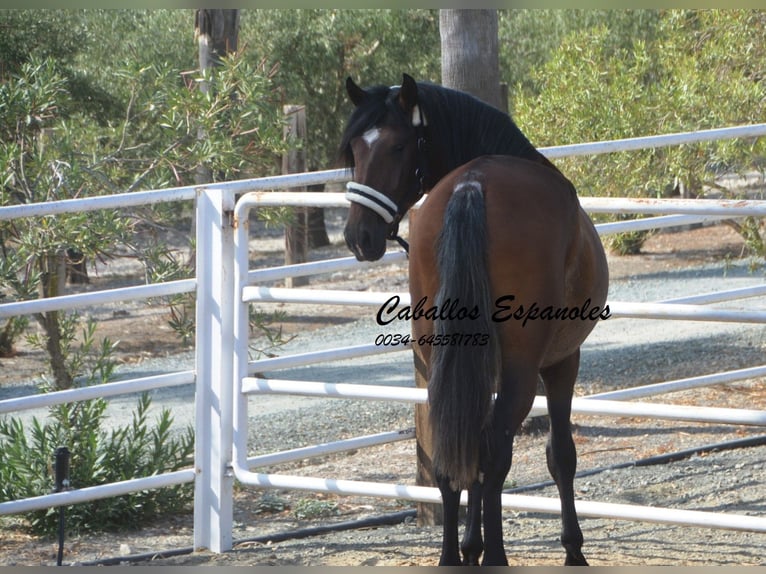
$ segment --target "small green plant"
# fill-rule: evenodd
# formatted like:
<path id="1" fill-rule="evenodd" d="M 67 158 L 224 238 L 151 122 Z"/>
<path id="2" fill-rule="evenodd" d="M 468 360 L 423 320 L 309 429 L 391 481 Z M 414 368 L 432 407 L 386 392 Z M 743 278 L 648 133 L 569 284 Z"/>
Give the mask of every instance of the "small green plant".
<path id="1" fill-rule="evenodd" d="M 637 231 L 629 231 L 618 233 L 611 233 L 602 237 L 602 241 L 605 248 L 615 255 L 632 255 L 639 254 L 646 240 L 652 235 L 653 231 L 649 230 L 641 230 Z M 593 218 L 594 223 L 612 223 L 635 220 L 642 217 L 634 214 L 616 214 L 612 215 L 600 214 L 595 214 Z"/>
<path id="2" fill-rule="evenodd" d="M 255 512 L 258 514 L 275 514 L 280 513 L 289 508 L 289 503 L 286 499 L 282 498 L 277 495 L 269 492 L 263 494 L 257 503 Z"/>
<path id="3" fill-rule="evenodd" d="M 611 252 L 617 255 L 635 255 L 639 254 L 644 243 L 649 235 L 649 231 L 631 231 L 629 232 L 619 233 L 609 237 L 607 244 Z"/>
<path id="4" fill-rule="evenodd" d="M 333 516 L 339 514 L 339 509 L 337 503 L 331 501 L 312 499 L 301 499 L 293 506 L 292 511 L 296 518 L 303 519 L 312 519 Z"/>
<path id="5" fill-rule="evenodd" d="M 14 344 L 18 338 L 24 331 L 28 325 L 28 321 L 26 317 L 12 317 L 6 321 L 5 325 L 0 328 L 0 357 L 13 357 L 16 351 Z"/>
<path id="6" fill-rule="evenodd" d="M 255 340 L 251 346 L 251 352 L 257 359 L 263 356 L 270 357 L 276 356 L 273 351 L 291 341 L 295 336 L 286 337 L 283 332 L 280 322 L 284 320 L 286 316 L 284 312 L 279 310 L 267 313 L 251 305 L 248 312 L 249 327 L 251 335 L 255 337 Z"/>
<path id="7" fill-rule="evenodd" d="M 727 220 L 725 223 L 727 224 L 741 235 L 744 240 L 746 249 L 756 256 L 762 259 L 766 259 L 766 244 L 762 233 L 763 225 L 762 219 L 753 217 L 747 217 L 740 220 Z"/>

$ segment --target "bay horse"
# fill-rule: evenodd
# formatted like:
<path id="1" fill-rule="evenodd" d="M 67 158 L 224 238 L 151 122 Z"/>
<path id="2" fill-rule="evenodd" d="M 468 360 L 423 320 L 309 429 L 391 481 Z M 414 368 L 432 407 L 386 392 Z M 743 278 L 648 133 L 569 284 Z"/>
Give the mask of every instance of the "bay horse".
<path id="1" fill-rule="evenodd" d="M 550 434 L 546 449 L 547 466 L 559 490 L 562 518 L 561 542 L 566 551 L 565 565 L 588 565 L 582 551 L 583 537 L 575 511 L 573 482 L 577 458 L 570 425 L 571 402 L 582 344 L 599 319 L 607 318 L 608 270 L 603 247 L 590 219 L 581 208 L 574 187 L 526 138 L 508 115 L 464 93 L 420 82 L 405 74 L 401 86 L 361 88 L 349 77 L 345 87 L 354 107 L 341 141 L 341 153 L 354 174 L 346 189 L 351 205 L 345 231 L 346 244 L 359 260 L 377 260 L 385 253 L 386 240 L 396 237 L 399 221 L 424 193 L 429 194 L 410 225 L 409 274 L 411 301 L 412 337 L 416 368 L 428 388 L 428 437 L 418 437 L 428 441 L 434 476 L 443 500 L 443 538 L 439 565 L 508 565 L 502 534 L 501 489 L 511 466 L 513 438 L 531 408 L 540 377 L 544 384 L 550 421 Z M 461 490 L 468 489 L 468 509 L 464 538 L 458 544 L 458 513 Z"/>

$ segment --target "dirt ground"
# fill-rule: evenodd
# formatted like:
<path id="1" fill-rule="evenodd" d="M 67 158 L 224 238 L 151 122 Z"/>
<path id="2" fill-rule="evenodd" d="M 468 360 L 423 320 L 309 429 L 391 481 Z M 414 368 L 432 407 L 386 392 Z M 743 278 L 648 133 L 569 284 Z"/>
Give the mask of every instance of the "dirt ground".
<path id="1" fill-rule="evenodd" d="M 168 517 L 138 531 L 76 536 L 67 540 L 64 563 L 75 564 L 122 556 L 126 563 L 142 565 L 281 565 L 286 566 L 433 565 L 438 561 L 439 527 L 420 527 L 411 517 L 395 525 L 362 528 L 279 542 L 265 540 L 269 535 L 414 509 L 411 503 L 354 497 L 341 498 L 237 487 L 235 494 L 235 549 L 229 553 L 187 552 L 193 544 L 193 519 L 191 514 Z M 763 446 L 722 453 L 703 453 L 675 465 L 611 471 L 576 482 L 578 499 L 608 500 L 611 493 L 615 502 L 654 504 L 764 515 L 766 500 L 766 455 Z M 765 565 L 761 550 L 766 546 L 765 534 L 583 518 L 587 553 L 592 565 Z M 598 417 L 580 417 L 575 420 L 580 469 L 598 468 L 702 445 L 755 436 L 753 429 L 733 426 L 685 424 L 629 419 L 609 420 Z M 642 276 L 701 263 L 739 258 L 744 252 L 743 240 L 729 227 L 722 225 L 674 233 L 656 233 L 647 240 L 640 255 L 626 257 L 610 256 L 610 272 L 613 279 Z M 172 355 L 183 350 L 168 323 L 165 308 L 158 305 L 96 311 L 100 334 L 119 341 L 118 360 L 125 363 L 138 363 L 152 357 Z M 390 480 L 413 483 L 414 446 L 410 440 L 350 454 L 330 456 L 281 467 L 280 472 L 326 476 L 336 475 L 362 480 Z M 558 516 L 507 510 L 505 525 L 508 555 L 513 565 L 560 565 L 564 559 L 558 541 Z M 19 517 L 0 518 L 0 565 L 54 565 L 56 541 L 38 539 L 27 533 Z M 762 380 L 751 380 L 723 387 L 673 394 L 674 403 L 766 409 L 766 392 Z M 543 461 L 545 434 L 530 432 L 517 438 L 510 485 L 534 484 L 549 479 Z M 0 359 L 0 387 L 22 377 L 37 377 L 43 369 L 43 355 L 20 342 L 16 356 Z M 338 307 L 318 308 L 319 318 L 297 317 L 288 306 L 282 328 L 287 335 L 335 322 L 353 321 L 358 315 Z M 361 290 L 375 284 L 379 276 L 404 273 L 402 266 L 345 275 L 344 279 Z M 87 289 L 101 289 L 126 279 L 104 273 L 94 278 Z M 129 556 L 181 549 L 180 555 L 135 561 Z M 315 258 L 346 254 L 344 246 L 336 244 Z M 550 486 L 529 494 L 556 496 Z M 313 501 L 312 512 L 297 513 L 307 500 Z"/>

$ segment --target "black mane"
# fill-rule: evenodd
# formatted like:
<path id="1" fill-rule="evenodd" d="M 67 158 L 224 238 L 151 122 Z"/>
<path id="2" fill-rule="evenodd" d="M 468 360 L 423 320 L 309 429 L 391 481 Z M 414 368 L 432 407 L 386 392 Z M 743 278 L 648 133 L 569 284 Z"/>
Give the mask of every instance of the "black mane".
<path id="1" fill-rule="evenodd" d="M 482 155 L 498 154 L 516 156 L 552 166 L 548 160 L 535 148 L 517 126 L 509 115 L 468 94 L 433 84 L 418 82 L 418 102 L 427 121 L 427 139 L 440 147 L 445 155 L 443 162 L 448 171 Z M 351 115 L 341 140 L 340 153 L 346 167 L 353 167 L 353 158 L 350 147 L 351 140 L 368 130 L 381 124 L 382 119 L 388 116 L 388 121 L 405 122 L 409 121 L 397 103 L 398 87 L 377 86 L 367 89 L 368 97 Z"/>

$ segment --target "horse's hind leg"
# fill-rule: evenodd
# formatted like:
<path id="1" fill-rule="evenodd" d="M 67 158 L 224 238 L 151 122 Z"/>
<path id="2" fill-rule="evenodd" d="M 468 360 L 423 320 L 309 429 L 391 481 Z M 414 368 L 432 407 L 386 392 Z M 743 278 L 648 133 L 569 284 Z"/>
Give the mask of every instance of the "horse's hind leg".
<path id="1" fill-rule="evenodd" d="M 482 484 L 476 480 L 469 490 L 468 495 L 468 504 L 465 533 L 460 546 L 463 557 L 463 565 L 479 565 L 479 560 L 484 549 L 481 528 Z"/>
<path id="2" fill-rule="evenodd" d="M 589 565 L 581 551 L 583 537 L 575 510 L 574 491 L 573 482 L 576 469 L 576 452 L 570 425 L 571 401 L 574 385 L 579 367 L 579 348 L 575 353 L 556 364 L 540 371 L 545 385 L 550 422 L 550 434 L 546 450 L 548 468 L 558 488 L 562 511 L 562 529 L 561 542 L 566 551 L 565 565 Z"/>
<path id="3" fill-rule="evenodd" d="M 481 467 L 484 472 L 482 490 L 483 498 L 482 505 L 485 546 L 483 565 L 508 565 L 503 542 L 501 498 L 504 482 L 511 467 L 514 437 L 519 427 L 531 408 L 536 390 L 537 371 L 529 369 L 511 368 L 506 365 L 503 369 L 499 394 L 495 402 L 491 423 L 486 430 L 487 438 L 483 443 Z"/>
<path id="4" fill-rule="evenodd" d="M 436 474 L 437 483 L 441 493 L 443 508 L 443 527 L 442 550 L 439 563 L 440 566 L 454 566 L 461 565 L 458 541 L 458 518 L 459 504 L 461 491 L 452 489 L 449 478 Z"/>

